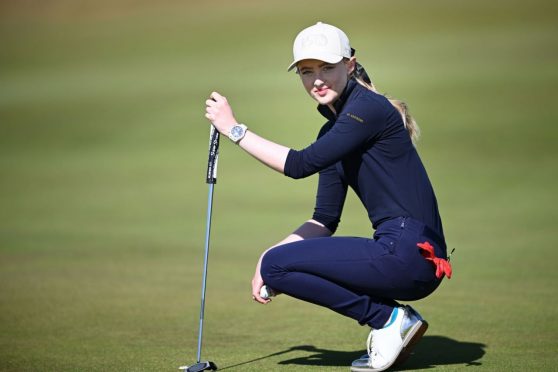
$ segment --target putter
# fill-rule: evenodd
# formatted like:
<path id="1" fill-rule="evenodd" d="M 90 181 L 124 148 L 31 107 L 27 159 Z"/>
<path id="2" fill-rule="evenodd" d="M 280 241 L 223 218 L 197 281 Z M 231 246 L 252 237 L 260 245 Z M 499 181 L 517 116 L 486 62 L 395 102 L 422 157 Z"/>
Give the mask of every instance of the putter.
<path id="1" fill-rule="evenodd" d="M 201 302 L 199 326 L 197 353 L 197 363 L 190 366 L 182 366 L 178 369 L 188 372 L 197 372 L 209 370 L 217 370 L 217 366 L 211 361 L 200 361 L 201 357 L 203 326 L 204 317 L 205 299 L 206 284 L 208 261 L 210 233 L 214 186 L 217 180 L 217 169 L 219 142 L 219 133 L 212 124 L 210 128 L 208 167 L 207 166 L 206 181 L 209 186 L 207 214 L 204 261 L 203 272 L 201 298 Z"/>

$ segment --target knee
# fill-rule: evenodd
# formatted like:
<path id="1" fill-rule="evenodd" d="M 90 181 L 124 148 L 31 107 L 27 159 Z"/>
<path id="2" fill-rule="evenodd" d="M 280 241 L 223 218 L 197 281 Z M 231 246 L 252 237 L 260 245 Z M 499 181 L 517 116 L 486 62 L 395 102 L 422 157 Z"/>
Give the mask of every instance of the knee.
<path id="1" fill-rule="evenodd" d="M 272 276 L 273 266 L 270 259 L 269 255 L 270 251 L 267 251 L 262 258 L 262 260 L 260 268 L 260 273 L 265 284 L 271 284 L 270 281 L 270 276 Z"/>
<path id="2" fill-rule="evenodd" d="M 276 256 L 273 252 L 273 250 L 270 250 L 263 256 L 260 269 L 260 273 L 265 284 L 275 288 L 277 283 L 286 272 L 286 271 L 277 261 Z"/>

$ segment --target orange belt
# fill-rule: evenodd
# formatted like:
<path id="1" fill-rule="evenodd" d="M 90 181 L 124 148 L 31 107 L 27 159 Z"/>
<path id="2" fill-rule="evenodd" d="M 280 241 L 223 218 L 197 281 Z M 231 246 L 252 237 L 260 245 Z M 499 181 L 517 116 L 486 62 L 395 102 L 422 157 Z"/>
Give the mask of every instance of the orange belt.
<path id="1" fill-rule="evenodd" d="M 436 268 L 436 276 L 439 280 L 443 275 L 447 275 L 448 279 L 452 277 L 452 268 L 450 262 L 444 259 L 437 257 L 434 252 L 434 248 L 429 242 L 425 241 L 424 243 L 419 243 L 416 245 L 420 248 L 422 256 L 427 260 L 432 262 Z"/>

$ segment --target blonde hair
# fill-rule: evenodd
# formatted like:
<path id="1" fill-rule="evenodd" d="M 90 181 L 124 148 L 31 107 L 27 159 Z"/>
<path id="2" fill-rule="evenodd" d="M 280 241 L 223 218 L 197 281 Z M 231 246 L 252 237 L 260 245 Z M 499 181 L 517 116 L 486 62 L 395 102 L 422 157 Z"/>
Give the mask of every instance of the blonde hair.
<path id="1" fill-rule="evenodd" d="M 410 115 L 409 110 L 407 104 L 403 101 L 389 97 L 384 95 L 390 102 L 399 112 L 401 114 L 404 126 L 408 132 L 413 144 L 416 144 L 420 135 L 420 130 L 417 123 L 414 118 Z M 362 77 L 355 73 L 354 77 L 357 82 L 361 85 L 374 92 L 380 94 L 377 90 L 375 86 L 372 82 L 365 81 Z"/>

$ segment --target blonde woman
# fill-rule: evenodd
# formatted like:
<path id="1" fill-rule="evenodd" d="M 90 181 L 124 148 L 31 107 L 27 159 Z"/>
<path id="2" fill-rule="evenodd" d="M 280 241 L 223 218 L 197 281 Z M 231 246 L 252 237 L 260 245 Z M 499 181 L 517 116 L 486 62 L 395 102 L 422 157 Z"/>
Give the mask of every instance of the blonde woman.
<path id="1" fill-rule="evenodd" d="M 318 104 L 318 111 L 328 120 L 320 129 L 316 140 L 304 149 L 297 151 L 262 138 L 237 121 L 225 97 L 214 91 L 206 102 L 206 117 L 217 129 L 262 163 L 286 176 L 296 179 L 320 174 L 313 217 L 279 243 L 262 253 L 252 281 L 252 296 L 255 301 L 265 304 L 271 300 L 259 294 L 265 284 L 270 291 L 281 293 L 328 308 L 371 328 L 367 343 L 368 354 L 352 363 L 351 371 L 381 371 L 404 361 L 428 327 L 427 323 L 412 307 L 396 302 L 418 300 L 431 294 L 439 285 L 444 275 L 451 276 L 442 226 L 434 191 L 413 142 L 418 135 L 418 128 L 402 102 L 389 99 L 377 92 L 361 65 L 357 63 L 345 32 L 336 27 L 320 22 L 301 31 L 295 39 L 293 49 L 294 59 L 288 70 L 296 70 L 306 91 Z M 339 223 L 348 187 L 355 192 L 366 209 L 375 232 L 372 237 L 332 237 Z"/>

